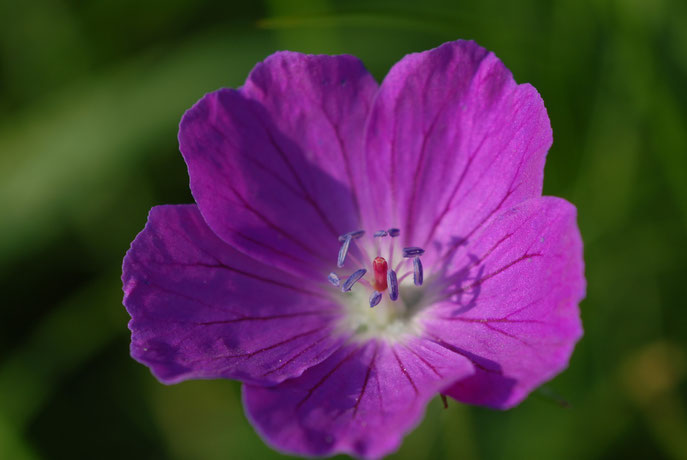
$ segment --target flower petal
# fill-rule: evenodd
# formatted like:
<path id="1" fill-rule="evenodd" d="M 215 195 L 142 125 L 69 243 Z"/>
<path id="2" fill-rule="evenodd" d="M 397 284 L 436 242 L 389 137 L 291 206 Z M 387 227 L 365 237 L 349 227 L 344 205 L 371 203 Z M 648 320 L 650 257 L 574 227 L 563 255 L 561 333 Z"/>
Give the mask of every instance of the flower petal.
<path id="1" fill-rule="evenodd" d="M 446 393 L 463 402 L 501 408 L 509 408 L 519 403 L 533 389 L 566 368 L 575 344 L 582 334 L 578 305 L 585 295 L 581 239 L 577 228 L 575 207 L 564 200 L 552 197 L 542 197 L 523 202 L 496 217 L 466 249 L 460 263 L 452 263 L 444 298 L 450 298 L 428 311 L 425 327 L 428 335 L 447 348 L 471 359 L 477 368 L 475 375 L 455 384 Z"/>
<path id="2" fill-rule="evenodd" d="M 188 165 L 192 192 L 207 223 L 222 239 L 257 259 L 290 270 L 295 270 L 307 276 L 317 277 L 336 260 L 339 235 L 359 228 L 359 218 L 352 180 L 360 166 L 363 126 L 377 85 L 359 60 L 351 56 L 309 56 L 281 51 L 257 65 L 241 90 L 220 90 L 206 95 L 183 116 L 179 133 L 180 149 Z"/>
<path id="3" fill-rule="evenodd" d="M 132 318 L 129 324 L 132 333 L 131 354 L 135 359 L 148 366 L 160 381 L 171 383 L 193 378 L 229 378 L 269 385 L 299 375 L 306 369 L 324 360 L 347 338 L 333 335 L 334 322 L 339 315 L 339 308 L 313 284 L 256 261 L 235 250 L 218 238 L 206 224 L 195 205 L 154 207 L 151 211 L 145 229 L 136 237 L 123 263 L 124 303 Z"/>
<path id="4" fill-rule="evenodd" d="M 244 386 L 244 403 L 248 417 L 262 437 L 276 449 L 289 453 L 311 456 L 320 456 L 344 453 L 364 458 L 379 458 L 397 449 L 403 436 L 419 422 L 423 414 L 426 403 L 451 380 L 472 374 L 474 369 L 468 360 L 430 341 L 417 339 L 405 345 L 376 342 L 344 347 L 321 364 L 307 371 L 299 378 L 271 387 Z"/>
<path id="5" fill-rule="evenodd" d="M 373 222 L 372 227 L 399 226 L 404 245 L 433 246 L 424 259 L 430 262 L 438 254 L 454 248 L 471 237 L 480 226 L 499 211 L 526 199 L 541 195 L 545 157 L 552 140 L 549 120 L 541 98 L 531 85 L 516 85 L 511 74 L 498 58 L 473 42 L 455 41 L 426 52 L 408 55 L 393 67 L 382 84 L 366 129 L 366 160 L 371 191 L 363 211 L 366 221 Z"/>
<path id="6" fill-rule="evenodd" d="M 363 147 L 362 136 L 366 119 L 379 86 L 358 58 L 348 55 L 304 55 L 296 52 L 282 51 L 272 55 L 253 69 L 241 91 L 247 97 L 257 101 L 266 108 L 277 127 L 303 149 L 308 159 L 337 181 L 350 187 L 350 192 L 341 196 L 328 195 L 327 183 L 320 191 L 317 183 L 313 183 L 315 199 L 320 199 L 323 206 L 345 214 L 358 213 L 358 190 L 363 179 Z"/>

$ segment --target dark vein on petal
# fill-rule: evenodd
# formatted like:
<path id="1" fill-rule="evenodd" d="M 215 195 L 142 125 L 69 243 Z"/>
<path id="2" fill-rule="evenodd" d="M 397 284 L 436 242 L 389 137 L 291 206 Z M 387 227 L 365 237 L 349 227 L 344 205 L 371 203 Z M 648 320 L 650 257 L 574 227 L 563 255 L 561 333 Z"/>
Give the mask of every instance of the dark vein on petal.
<path id="1" fill-rule="evenodd" d="M 505 202 L 510 196 L 514 190 L 509 189 L 500 202 L 490 211 L 488 215 L 475 226 L 465 237 L 461 238 L 452 245 L 444 254 L 443 259 L 450 257 L 458 247 L 466 241 L 470 239 L 472 235 L 480 229 L 487 222 L 492 218 L 497 211 L 501 209 L 501 208 Z"/>
<path id="2" fill-rule="evenodd" d="M 502 243 L 506 241 L 534 218 L 536 214 L 532 214 L 514 229 L 513 229 L 494 244 L 479 258 L 473 260 L 459 271 L 458 273 L 463 272 L 467 272 L 474 267 L 482 264 Z M 484 238 L 484 234 L 474 242 L 472 246 L 479 245 Z M 447 287 L 452 283 L 448 282 L 444 286 Z M 530 245 L 525 252 L 528 252 L 532 245 Z M 450 281 L 450 277 L 445 280 Z"/>
<path id="3" fill-rule="evenodd" d="M 453 252 L 462 242 L 466 240 L 485 223 L 489 220 L 496 211 L 500 209 L 510 195 L 518 188 L 520 184 L 515 185 L 515 182 L 520 175 L 520 171 L 527 156 L 531 142 L 528 142 L 528 148 L 524 149 L 519 162 L 518 167 L 511 179 L 511 182 L 505 196 L 497 206 L 485 219 L 466 236 L 447 251 L 447 256 Z M 479 183 L 501 156 L 506 152 L 518 133 L 527 122 L 524 120 L 515 130 L 512 137 L 508 141 L 505 146 L 501 149 L 499 154 L 494 158 L 489 166 L 480 176 L 476 181 Z M 441 218 L 432 228 L 430 235 L 427 239 L 426 245 L 428 244 L 432 236 L 445 216 L 449 212 L 457 207 L 457 206 L 470 192 L 468 192 L 455 203 L 451 204 L 455 194 L 451 198 L 447 203 L 448 209 L 442 213 Z M 475 156 L 481 149 L 485 138 L 483 138 L 475 152 Z"/>
<path id="4" fill-rule="evenodd" d="M 241 201 L 245 208 L 249 210 L 269 226 L 297 244 L 300 245 L 309 251 L 308 247 L 303 245 L 302 243 L 287 232 L 272 223 L 263 215 L 258 211 L 251 207 L 245 199 L 229 181 L 226 182 L 228 186 L 236 197 Z M 242 150 L 232 142 L 225 134 L 223 130 L 211 123 L 210 126 L 215 132 L 221 138 L 234 150 Z M 260 127 L 264 130 L 273 146 L 276 148 L 278 153 L 283 154 L 276 146 L 269 131 L 262 123 L 260 119 L 256 116 Z M 217 154 L 221 157 L 222 153 L 216 150 Z M 288 166 L 292 166 L 286 160 L 285 160 Z M 314 253 L 310 253 L 317 257 L 318 255 Z"/>
<path id="5" fill-rule="evenodd" d="M 346 148 L 340 133 L 338 124 L 334 123 L 321 102 L 316 100 L 308 95 L 304 95 L 304 97 L 308 97 L 310 102 L 311 103 L 320 107 L 322 115 L 331 127 L 335 134 L 335 137 L 339 145 L 340 152 L 343 159 L 345 169 L 349 182 L 353 203 L 359 223 L 361 220 L 361 213 L 357 193 L 353 179 L 352 171 L 350 167 L 350 159 Z M 366 107 L 364 114 L 368 115 L 370 111 L 370 103 L 363 99 Z M 364 130 L 364 121 L 362 127 Z"/>
<path id="6" fill-rule="evenodd" d="M 252 213 L 266 224 L 267 226 L 291 241 L 313 256 L 323 261 L 327 260 L 320 254 L 314 251 L 307 245 L 286 231 L 281 227 L 277 225 L 256 209 L 252 207 L 242 194 L 231 184 L 228 184 L 228 186 L 246 209 Z"/>
<path id="7" fill-rule="evenodd" d="M 268 278 L 229 266 L 218 260 L 218 264 L 190 263 L 191 264 L 173 262 L 169 263 L 162 263 L 158 262 L 158 265 L 190 267 L 198 267 L 220 269 L 227 270 L 249 278 L 270 284 L 272 284 L 301 293 L 327 300 L 330 300 L 329 297 L 317 292 L 308 290 L 296 285 L 289 284 Z"/>
<path id="8" fill-rule="evenodd" d="M 251 243 L 269 250 L 284 257 L 288 258 L 302 265 L 306 265 L 308 263 L 306 261 L 286 252 L 272 246 L 268 245 L 261 241 L 251 237 L 235 229 L 231 229 L 231 231 Z M 265 263 L 258 259 L 250 257 L 258 262 Z M 284 269 L 279 269 L 287 273 Z"/>
<path id="9" fill-rule="evenodd" d="M 279 371 L 297 359 L 311 349 L 318 345 L 323 341 L 331 337 L 327 336 L 329 335 L 325 335 L 318 340 L 314 342 L 307 347 L 303 349 L 286 361 L 276 368 L 263 374 L 263 378 L 264 377 Z"/>
<path id="10" fill-rule="evenodd" d="M 349 180 L 352 198 L 353 198 L 353 202 L 357 215 L 359 221 L 361 221 L 360 207 L 356 189 L 350 164 L 350 159 L 344 143 L 339 131 L 339 126 L 332 122 L 332 121 L 324 109 L 322 111 L 326 119 L 334 130 L 335 136 L 339 145 L 341 154 L 343 158 L 345 170 Z"/>
<path id="11" fill-rule="evenodd" d="M 517 135 L 527 123 L 527 119 L 523 119 L 521 123 L 514 130 L 511 137 L 503 146 L 499 148 L 499 152 L 493 159 L 489 165 L 479 176 L 476 181 L 476 183 L 480 183 L 483 179 L 491 170 L 498 160 L 505 155 Z M 529 150 L 531 143 L 531 139 L 528 144 L 527 148 L 523 149 L 519 161 L 518 167 L 511 178 L 511 182 L 508 189 L 512 189 L 514 184 L 520 173 L 520 171 Z M 465 198 L 475 189 L 470 189 L 451 206 L 451 210 L 456 208 L 461 202 Z"/>
<path id="12" fill-rule="evenodd" d="M 478 259 L 471 265 L 467 267 L 470 268 L 473 266 L 481 264 L 488 256 L 504 242 L 510 238 L 515 232 L 511 232 L 506 234 L 505 236 L 500 239 L 489 249 Z"/>
<path id="13" fill-rule="evenodd" d="M 470 155 L 467 164 L 456 185 L 452 191 L 439 217 L 434 221 L 430 232 L 425 241 L 425 246 L 428 245 L 437 229 L 440 224 L 448 213 L 455 208 L 462 199 L 457 203 L 452 205 L 454 199 L 474 160 L 478 156 L 482 149 L 486 140 L 497 130 L 492 130 L 485 133 L 477 146 Z M 481 181 L 502 154 L 507 151 L 507 148 L 515 137 L 515 133 L 513 136 L 500 151 L 500 153 L 494 158 L 489 166 L 477 180 L 477 184 Z M 517 135 L 522 125 L 514 131 Z M 515 173 L 514 178 L 519 174 L 519 169 Z M 511 185 L 515 182 L 513 178 Z M 502 95 L 502 99 L 506 96 Z"/>
<path id="14" fill-rule="evenodd" d="M 289 160 L 288 157 L 276 141 L 267 127 L 263 127 L 271 144 L 287 166 L 301 189 L 305 195 L 307 202 L 312 206 L 323 222 L 334 235 L 338 236 L 338 233 L 331 222 L 315 200 L 313 198 L 309 190 L 308 190 L 298 174 L 296 170 Z"/>
<path id="15" fill-rule="evenodd" d="M 428 246 L 430 242 L 440 224 L 451 209 L 450 205 L 468 173 L 472 164 L 478 153 L 481 149 L 488 136 L 489 132 L 486 132 L 480 143 L 473 153 L 468 159 L 468 161 L 459 179 L 451 192 L 444 208 L 440 214 L 433 223 L 430 231 L 425 241 L 424 246 Z"/>
<path id="16" fill-rule="evenodd" d="M 231 358 L 237 358 L 246 357 L 251 358 L 256 355 L 273 349 L 286 344 L 303 337 L 322 331 L 322 327 L 318 327 L 318 328 L 301 333 L 279 342 L 269 346 L 247 353 L 243 353 L 235 355 L 224 355 L 214 356 L 210 358 L 211 360 Z"/>
<path id="17" fill-rule="evenodd" d="M 501 244 L 510 238 L 514 233 L 514 232 L 507 234 L 498 241 L 488 250 L 484 253 L 481 257 L 474 260 L 460 269 L 458 273 L 463 272 L 467 272 L 474 267 L 482 264 L 494 250 L 498 248 Z M 450 277 L 447 277 L 447 282 L 444 286 L 449 286 L 452 282 Z"/>
<path id="18" fill-rule="evenodd" d="M 438 317 L 438 319 L 449 321 L 458 321 L 470 323 L 490 323 L 494 322 L 499 323 L 511 323 L 515 324 L 519 323 L 542 324 L 547 324 L 546 322 L 537 320 L 510 320 L 506 318 L 476 318 L 454 317 Z"/>
<path id="19" fill-rule="evenodd" d="M 362 349 L 360 348 L 355 348 L 345 357 L 333 368 L 329 371 L 312 387 L 308 391 L 304 398 L 296 405 L 296 409 L 300 409 L 300 408 L 324 382 L 335 372 L 347 361 L 353 357 L 357 353 Z"/>
<path id="20" fill-rule="evenodd" d="M 239 316 L 241 317 L 225 320 L 220 320 L 201 322 L 196 322 L 195 325 L 217 325 L 234 323 L 246 321 L 263 321 L 308 316 L 334 316 L 338 313 L 322 311 L 311 311 L 307 312 L 300 312 L 284 314 L 278 314 L 266 316 Z"/>
<path id="21" fill-rule="evenodd" d="M 270 129 L 264 125 L 259 115 L 254 113 L 257 119 L 259 125 L 265 133 L 269 142 L 279 156 L 285 164 L 303 193 L 302 199 L 311 205 L 322 221 L 328 229 L 333 235 L 338 236 L 339 233 L 317 202 L 313 199 L 312 195 L 305 185 L 293 164 L 289 161 L 289 157 L 279 144 L 275 139 Z"/>
<path id="22" fill-rule="evenodd" d="M 494 331 L 503 335 L 519 342 L 525 346 L 531 349 L 533 355 L 538 359 L 543 362 L 547 361 L 541 354 L 538 347 L 515 335 L 509 333 L 488 323 L 481 323 L 485 326 Z M 557 345 L 557 343 L 547 345 Z"/>
<path id="23" fill-rule="evenodd" d="M 397 100 L 393 107 L 393 127 L 390 138 L 390 179 L 391 181 L 390 185 L 391 191 L 390 195 L 394 201 L 398 196 L 397 192 L 396 155 L 396 140 L 399 136 L 397 135 L 399 111 L 398 102 Z M 397 206 L 392 202 L 392 225 L 398 220 L 397 210 Z M 405 89 L 406 81 L 404 87 L 399 93 L 399 94 Z"/>
<path id="24" fill-rule="evenodd" d="M 515 260 L 511 262 L 505 266 L 496 271 L 491 273 L 468 285 L 457 289 L 449 293 L 448 296 L 463 293 L 475 287 L 479 286 L 488 280 L 496 276 L 520 262 L 536 257 L 542 256 L 542 254 L 537 253 L 533 254 L 526 254 Z"/>
<path id="25" fill-rule="evenodd" d="M 159 284 L 151 280 L 147 279 L 148 280 L 142 280 L 143 283 L 158 289 L 163 292 L 171 295 L 176 296 L 191 302 L 199 304 L 209 309 L 219 311 L 226 312 L 226 310 L 220 306 L 210 304 L 196 297 L 191 296 L 187 294 L 170 289 Z"/>
<path id="26" fill-rule="evenodd" d="M 376 382 L 377 390 L 378 402 L 379 410 L 382 415 L 385 415 L 385 412 L 383 404 L 381 384 L 379 378 L 379 372 L 377 372 L 376 363 L 373 363 L 374 377 Z"/>
<path id="27" fill-rule="evenodd" d="M 395 348 L 391 347 L 392 352 L 394 355 L 401 371 L 405 376 L 406 377 L 413 388 L 416 394 L 419 394 L 417 387 L 412 378 L 408 372 L 405 366 L 402 362 L 395 349 Z"/>
<path id="28" fill-rule="evenodd" d="M 379 345 L 375 343 L 375 349 L 373 355 L 369 364 L 368 365 L 367 369 L 361 390 L 355 404 L 353 412 L 353 417 L 355 418 L 360 404 L 365 393 L 371 372 L 375 362 L 378 353 Z"/>
<path id="29" fill-rule="evenodd" d="M 270 169 L 265 164 L 258 160 L 253 156 L 245 156 L 241 159 L 248 161 L 267 173 L 291 191 L 295 195 L 303 198 L 305 197 L 299 195 L 298 191 L 289 182 L 284 179 L 282 175 Z M 240 151 L 243 149 L 239 145 L 232 141 L 232 139 L 226 136 L 225 132 L 213 124 L 209 124 L 210 128 L 214 131 L 216 135 L 224 140 L 229 146 L 231 150 Z M 216 153 L 221 156 L 221 151 Z"/>
<path id="30" fill-rule="evenodd" d="M 432 341 L 438 345 L 469 360 L 473 365 L 482 371 L 499 375 L 502 375 L 502 372 L 498 370 L 488 368 L 477 362 L 471 357 L 461 350 L 437 337 L 433 337 Z"/>
<path id="31" fill-rule="evenodd" d="M 419 157 L 414 170 L 412 187 L 406 212 L 406 227 L 407 241 L 412 241 L 415 220 L 413 215 L 415 206 L 419 177 L 424 168 L 424 161 L 428 140 L 435 128 L 440 117 L 452 102 L 455 95 L 460 88 L 458 84 L 452 88 L 451 93 L 444 98 L 441 106 L 433 118 L 427 130 L 423 135 L 423 140 Z M 428 85 L 430 80 L 428 77 L 425 83 L 425 90 Z M 423 94 L 427 94 L 423 90 Z"/>
<path id="32" fill-rule="evenodd" d="M 271 176 L 280 183 L 292 193 L 296 196 L 304 200 L 307 200 L 307 197 L 302 194 L 302 191 L 297 190 L 291 183 L 284 179 L 283 175 L 280 174 L 272 170 L 265 165 L 261 162 L 252 157 L 249 157 L 246 159 L 260 169 L 264 171 Z"/>
<path id="33" fill-rule="evenodd" d="M 484 323 L 479 323 L 491 330 L 498 333 L 515 340 L 531 348 L 534 348 L 534 345 L 533 345 L 521 338 L 508 332 L 496 327 L 491 324 L 487 322 L 482 322 Z"/>
<path id="34" fill-rule="evenodd" d="M 441 378 L 445 377 L 440 373 L 439 373 L 435 366 L 434 366 L 430 363 L 422 356 L 410 347 L 406 345 L 404 345 L 405 348 L 412 353 L 420 360 L 429 368 L 440 378 Z"/>
<path id="35" fill-rule="evenodd" d="M 515 323 L 524 323 L 547 324 L 546 322 L 534 319 L 530 319 L 512 320 L 508 318 L 540 302 L 544 297 L 542 296 L 517 309 L 503 317 L 497 318 L 478 318 L 459 316 L 437 317 L 441 320 L 469 322 L 492 322 Z"/>
<path id="36" fill-rule="evenodd" d="M 528 308 L 544 299 L 544 296 L 542 296 L 525 305 L 524 306 L 519 308 L 508 314 L 504 317 L 501 319 L 507 319 L 516 314 Z"/>
<path id="37" fill-rule="evenodd" d="M 475 183 L 479 183 L 483 181 L 484 177 L 488 175 L 499 160 L 508 152 L 508 148 L 521 128 L 518 127 L 511 138 L 500 150 L 496 157 L 495 156 L 489 165 L 476 179 Z M 527 149 L 525 149 L 520 157 L 519 167 L 515 171 L 511 178 L 511 182 L 509 185 L 509 193 L 513 191 L 512 189 L 516 179 L 518 179 L 520 171 L 520 167 L 524 161 L 526 155 Z M 455 202 L 451 204 L 449 211 L 457 208 L 462 202 L 466 198 L 475 190 L 474 187 L 469 189 L 459 198 Z"/>
<path id="38" fill-rule="evenodd" d="M 248 236 L 240 231 L 230 227 L 227 227 L 229 231 L 251 243 L 262 248 L 266 249 L 286 258 L 290 259 L 300 265 L 307 265 L 307 262 L 290 254 L 268 245 L 261 241 Z M 189 242 L 194 247 L 198 249 L 210 258 L 216 261 L 219 265 L 227 265 L 214 254 L 198 244 L 198 242 L 190 238 L 182 232 L 177 233 Z M 258 259 L 252 254 L 247 254 L 243 251 L 239 251 L 244 256 L 260 264 L 264 264 L 265 262 Z M 212 235 L 216 238 L 223 244 L 232 247 L 232 249 L 237 250 L 230 244 L 223 240 L 218 235 Z M 278 266 L 273 267 L 290 276 L 291 273 Z"/>
<path id="39" fill-rule="evenodd" d="M 267 245 L 261 241 L 251 238 L 239 231 L 229 227 L 230 231 L 251 243 L 274 252 L 282 256 L 290 259 L 299 264 L 304 265 L 308 263 L 301 259 L 300 259 L 280 250 Z M 182 232 L 178 233 L 194 247 L 198 249 L 210 258 L 216 261 L 218 264 L 225 265 L 223 261 L 213 254 L 201 246 Z M 264 262 L 254 257 L 253 255 L 244 253 L 243 251 L 239 251 L 244 256 L 260 264 L 264 264 Z M 214 235 L 222 244 L 230 246 L 235 250 L 232 245 L 223 240 L 216 235 Z M 288 275 L 292 274 L 279 267 L 273 267 L 276 269 Z"/>

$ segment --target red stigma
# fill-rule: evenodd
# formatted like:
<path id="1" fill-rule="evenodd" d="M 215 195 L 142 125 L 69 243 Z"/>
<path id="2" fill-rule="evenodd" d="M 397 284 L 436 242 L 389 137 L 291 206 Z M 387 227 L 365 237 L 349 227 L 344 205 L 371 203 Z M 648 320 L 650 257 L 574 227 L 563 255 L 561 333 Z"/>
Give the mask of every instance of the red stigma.
<path id="1" fill-rule="evenodd" d="M 374 280 L 374 289 L 380 292 L 384 292 L 387 288 L 387 275 L 388 265 L 386 261 L 383 257 L 376 257 L 373 262 Z"/>

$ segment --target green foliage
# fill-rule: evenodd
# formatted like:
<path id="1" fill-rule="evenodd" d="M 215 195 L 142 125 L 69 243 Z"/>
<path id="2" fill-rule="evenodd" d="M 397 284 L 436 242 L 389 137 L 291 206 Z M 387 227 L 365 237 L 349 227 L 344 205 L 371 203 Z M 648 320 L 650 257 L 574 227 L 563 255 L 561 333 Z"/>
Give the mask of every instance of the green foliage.
<path id="1" fill-rule="evenodd" d="M 588 296 L 581 306 L 586 335 L 573 356 L 569 369 L 518 407 L 505 413 L 433 401 L 424 421 L 392 459 L 514 459 L 687 458 L 686 358 L 687 314 L 684 291 L 687 260 L 687 3 L 679 0 L 483 1 L 479 2 L 382 0 L 222 2 L 181 0 L 138 2 L 131 0 L 0 0 L 0 280 L 3 296 L 0 312 L 0 459 L 76 458 L 265 459 L 282 457 L 265 446 L 243 417 L 238 383 L 193 381 L 170 387 L 155 382 L 146 369 L 128 357 L 127 315 L 121 304 L 119 268 L 128 244 L 143 226 L 148 209 L 155 204 L 191 202 L 185 168 L 176 146 L 176 127 L 181 114 L 204 93 L 222 86 L 239 86 L 253 65 L 276 49 L 358 55 L 379 80 L 402 55 L 458 38 L 473 38 L 499 55 L 520 82 L 532 82 L 547 104 L 556 138 L 547 163 L 545 193 L 565 197 L 577 205 L 586 253 Z"/>

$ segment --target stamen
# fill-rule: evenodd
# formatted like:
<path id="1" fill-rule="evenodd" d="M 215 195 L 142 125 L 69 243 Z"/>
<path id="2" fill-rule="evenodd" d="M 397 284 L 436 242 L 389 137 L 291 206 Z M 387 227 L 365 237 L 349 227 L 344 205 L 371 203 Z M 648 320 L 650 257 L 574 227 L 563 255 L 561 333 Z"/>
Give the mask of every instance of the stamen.
<path id="1" fill-rule="evenodd" d="M 403 257 L 406 258 L 410 258 L 420 256 L 424 254 L 425 250 L 421 248 L 417 247 L 405 247 L 407 248 L 403 248 Z"/>
<path id="2" fill-rule="evenodd" d="M 389 292 L 389 298 L 393 301 L 397 300 L 399 295 L 398 284 L 396 272 L 393 270 L 389 270 L 387 276 L 387 281 Z"/>
<path id="3" fill-rule="evenodd" d="M 382 298 L 382 293 L 376 290 L 374 291 L 373 291 L 369 299 L 369 304 L 371 308 L 374 307 L 379 304 Z"/>
<path id="4" fill-rule="evenodd" d="M 350 291 L 354 284 L 364 276 L 367 271 L 366 269 L 359 269 L 347 278 L 342 287 L 342 292 L 346 292 Z"/>
<path id="5" fill-rule="evenodd" d="M 338 276 L 335 273 L 331 272 L 328 276 L 327 278 L 329 282 L 333 285 L 338 287 L 340 285 L 340 281 Z"/>
<path id="6" fill-rule="evenodd" d="M 339 268 L 343 267 L 346 256 L 347 255 L 352 238 L 349 234 L 344 240 L 338 254 L 337 265 Z"/>
<path id="7" fill-rule="evenodd" d="M 389 228 L 388 233 L 391 238 L 389 246 L 389 265 L 393 267 L 394 251 L 394 238 L 399 236 L 401 231 L 397 228 Z"/>
<path id="8" fill-rule="evenodd" d="M 421 286 L 423 283 L 423 267 L 419 257 L 415 257 L 413 260 L 413 265 L 414 269 L 413 273 L 414 283 L 417 286 Z"/>
<path id="9" fill-rule="evenodd" d="M 363 230 L 359 230 L 350 232 L 347 233 L 339 236 L 338 239 L 339 242 L 343 242 L 349 237 L 352 239 L 358 239 L 362 237 L 365 233 L 365 231 Z"/>
<path id="10" fill-rule="evenodd" d="M 350 276 L 330 272 L 327 277 L 328 282 L 335 286 L 340 287 L 342 292 L 350 292 L 355 284 L 359 282 L 372 292 L 369 296 L 369 304 L 372 309 L 380 303 L 386 290 L 391 301 L 396 301 L 400 298 L 399 285 L 403 280 L 413 274 L 413 281 L 416 286 L 422 286 L 424 279 L 424 270 L 420 258 L 426 251 L 422 248 L 413 246 L 402 248 L 402 258 L 394 271 L 393 263 L 395 240 L 400 234 L 400 228 L 388 228 L 390 229 L 374 231 L 373 235 L 377 256 L 372 260 L 373 278 L 367 280 L 365 276 L 368 271 L 365 267 L 355 270 Z M 352 240 L 361 238 L 367 233 L 363 230 L 357 230 L 340 235 L 337 240 L 341 242 L 337 260 L 337 267 L 342 268 L 348 256 L 361 266 L 368 266 L 369 260 L 362 264 L 358 257 L 356 250 L 349 254 Z M 388 260 L 380 256 L 380 242 L 377 238 L 390 237 L 388 245 Z M 413 259 L 413 271 L 404 270 L 403 276 L 399 279 L 397 272 L 406 259 Z"/>

